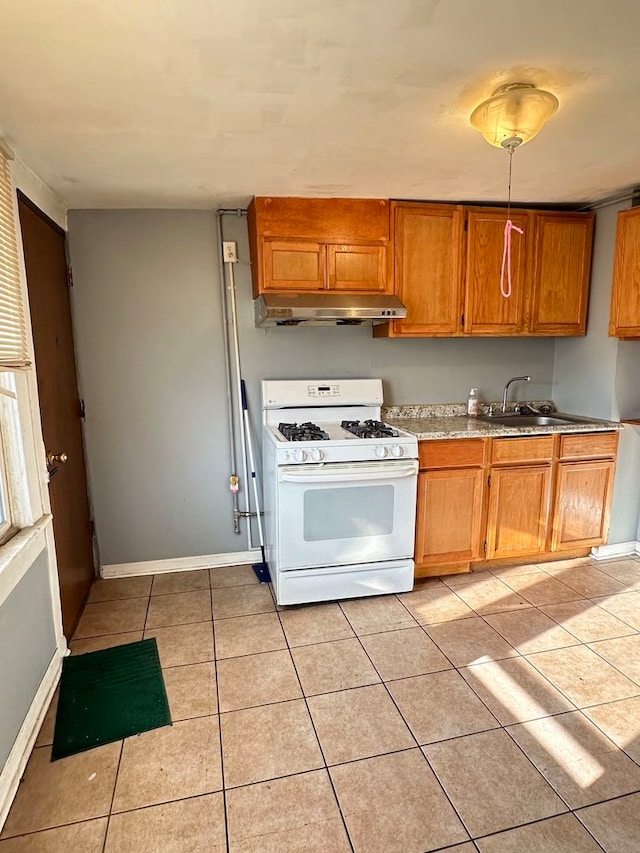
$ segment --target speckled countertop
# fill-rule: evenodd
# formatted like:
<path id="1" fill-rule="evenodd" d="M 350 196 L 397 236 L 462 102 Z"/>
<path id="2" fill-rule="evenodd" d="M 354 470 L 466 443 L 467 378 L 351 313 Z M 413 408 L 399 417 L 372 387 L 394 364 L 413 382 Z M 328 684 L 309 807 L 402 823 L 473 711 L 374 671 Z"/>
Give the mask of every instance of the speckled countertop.
<path id="1" fill-rule="evenodd" d="M 481 420 L 466 415 L 466 405 L 457 404 L 418 404 L 383 407 L 382 418 L 391 425 L 411 433 L 419 440 L 455 438 L 512 437 L 520 435 L 540 435 L 560 433 L 575 433 L 620 430 L 624 428 L 622 423 L 578 416 L 571 414 L 567 416 L 576 422 L 543 426 L 506 426 Z M 539 408 L 540 402 L 531 404 Z M 488 411 L 488 406 L 484 404 L 484 411 Z"/>

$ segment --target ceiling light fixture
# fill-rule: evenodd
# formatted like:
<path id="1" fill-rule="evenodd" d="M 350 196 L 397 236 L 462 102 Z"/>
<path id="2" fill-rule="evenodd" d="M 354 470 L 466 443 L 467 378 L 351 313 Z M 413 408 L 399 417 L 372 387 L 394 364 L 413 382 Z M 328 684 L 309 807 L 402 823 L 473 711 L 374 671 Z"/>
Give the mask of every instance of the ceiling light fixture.
<path id="1" fill-rule="evenodd" d="M 508 193 L 507 213 L 504 231 L 503 253 L 500 277 L 500 288 L 502 296 L 507 300 L 512 294 L 512 267 L 511 262 L 512 232 L 523 235 L 523 230 L 514 224 L 510 218 L 511 204 L 512 161 L 515 150 L 535 137 L 558 109 L 558 100 L 552 93 L 536 88 L 533 84 L 516 82 L 504 85 L 494 91 L 491 97 L 484 101 L 475 108 L 470 117 L 470 122 L 491 145 L 505 149 L 509 154 Z"/>
<path id="2" fill-rule="evenodd" d="M 549 92 L 539 89 L 534 84 L 517 82 L 501 86 L 493 92 L 492 96 L 477 106 L 470 116 L 470 122 L 491 145 L 512 151 L 534 138 L 546 123 L 556 112 L 559 104 L 557 98 Z"/>

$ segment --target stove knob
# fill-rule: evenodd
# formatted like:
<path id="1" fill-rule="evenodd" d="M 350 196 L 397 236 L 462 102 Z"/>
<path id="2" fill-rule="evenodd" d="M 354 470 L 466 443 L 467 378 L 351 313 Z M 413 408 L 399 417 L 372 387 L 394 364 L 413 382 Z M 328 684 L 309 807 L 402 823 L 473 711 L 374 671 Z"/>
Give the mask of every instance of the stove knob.
<path id="1" fill-rule="evenodd" d="M 325 457 L 324 451 L 319 448 L 316 448 L 311 451 L 311 457 L 314 462 L 321 462 Z"/>
<path id="2" fill-rule="evenodd" d="M 294 456 L 294 461 L 298 462 L 302 462 L 306 461 L 307 457 L 307 451 L 300 449 L 295 451 Z"/>
<path id="3" fill-rule="evenodd" d="M 388 455 L 388 451 L 387 447 L 383 446 L 380 446 L 376 447 L 375 452 L 376 457 L 380 458 L 384 458 Z"/>
<path id="4" fill-rule="evenodd" d="M 403 456 L 404 454 L 404 449 L 402 446 L 398 445 L 393 445 L 391 448 L 391 452 L 392 456 L 398 458 Z"/>

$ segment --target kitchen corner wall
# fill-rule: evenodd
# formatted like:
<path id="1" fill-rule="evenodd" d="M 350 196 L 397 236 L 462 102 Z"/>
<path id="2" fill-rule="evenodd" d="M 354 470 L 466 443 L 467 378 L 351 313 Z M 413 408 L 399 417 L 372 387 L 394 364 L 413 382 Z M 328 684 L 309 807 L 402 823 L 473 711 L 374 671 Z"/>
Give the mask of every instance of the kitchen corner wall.
<path id="1" fill-rule="evenodd" d="M 622 341 L 608 336 L 613 267 L 618 212 L 628 205 L 608 206 L 597 212 L 596 219 L 588 326 L 588 334 L 582 338 L 558 339 L 556 346 L 553 397 L 560 409 L 607 419 L 640 418 L 640 341 Z M 609 538 L 609 544 L 636 541 L 640 536 L 640 428 L 628 425 L 621 432 Z"/>
<path id="2" fill-rule="evenodd" d="M 73 302 L 80 389 L 86 404 L 87 455 L 101 563 L 108 564 L 241 551 L 247 549 L 246 535 L 234 535 L 228 486 L 229 470 L 220 291 L 213 211 L 99 211 L 81 210 L 69 212 L 69 241 L 74 275 Z M 553 339 L 373 340 L 370 327 L 346 327 L 254 329 L 246 219 L 224 217 L 225 239 L 237 240 L 240 260 L 236 272 L 243 370 L 248 386 L 251 412 L 259 442 L 260 379 L 273 378 L 383 377 L 386 403 L 464 401 L 471 386 L 478 387 L 482 398 L 498 400 L 507 377 L 530 372 L 535 381 L 512 390 L 525 398 L 545 398 L 551 395 L 555 349 Z"/>

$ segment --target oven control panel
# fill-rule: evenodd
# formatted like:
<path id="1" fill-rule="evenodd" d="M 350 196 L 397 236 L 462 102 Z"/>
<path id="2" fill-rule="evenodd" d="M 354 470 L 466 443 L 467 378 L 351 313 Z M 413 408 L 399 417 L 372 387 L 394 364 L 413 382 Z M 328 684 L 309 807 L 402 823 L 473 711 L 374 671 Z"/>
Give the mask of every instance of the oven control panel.
<path id="1" fill-rule="evenodd" d="M 326 384 L 324 385 L 309 385 L 307 388 L 308 396 L 311 398 L 324 398 L 328 397 L 333 398 L 340 396 L 340 384 Z"/>

